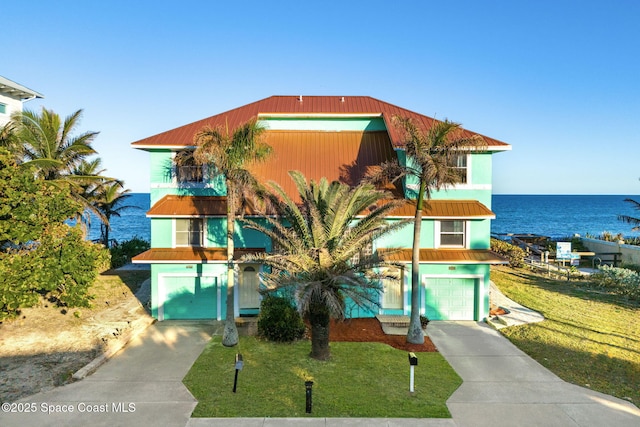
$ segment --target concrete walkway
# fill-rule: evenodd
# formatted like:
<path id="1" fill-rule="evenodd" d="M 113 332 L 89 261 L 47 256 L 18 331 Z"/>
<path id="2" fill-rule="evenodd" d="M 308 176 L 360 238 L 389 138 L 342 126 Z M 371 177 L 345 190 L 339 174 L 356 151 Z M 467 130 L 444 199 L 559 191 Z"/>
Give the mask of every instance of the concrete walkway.
<path id="1" fill-rule="evenodd" d="M 141 335 L 134 339 L 120 352 L 103 365 L 93 374 L 80 381 L 23 399 L 18 404 L 17 409 L 24 413 L 10 413 L 0 412 L 0 426 L 67 426 L 155 426 L 185 426 L 197 402 L 183 384 L 182 380 L 213 334 L 221 333 L 222 327 L 213 323 L 183 322 L 157 322 L 147 328 Z"/>
<path id="2" fill-rule="evenodd" d="M 429 336 L 442 354 L 464 381 L 462 385 L 448 400 L 447 404 L 457 427 L 473 426 L 478 427 L 503 425 L 516 426 L 567 427 L 640 426 L 640 410 L 629 402 L 573 385 L 565 382 L 521 351 L 499 333 L 484 323 L 468 322 L 434 322 L 429 327 Z"/>
<path id="3" fill-rule="evenodd" d="M 453 419 L 382 419 L 320 418 L 279 419 L 265 418 L 189 419 L 197 402 L 181 382 L 183 378 L 212 335 L 221 332 L 220 324 L 191 322 L 161 322 L 153 325 L 94 373 L 81 381 L 18 401 L 16 409 L 32 412 L 19 414 L 0 412 L 0 426 L 138 426 L 143 425 L 184 427 L 225 426 L 387 426 L 409 427 L 426 426 L 458 427 L 471 426 L 476 427 L 504 425 L 515 426 L 563 426 L 596 427 L 612 425 L 619 427 L 640 425 L 640 411 L 630 403 L 566 383 L 524 354 L 488 325 L 472 322 L 430 322 L 428 329 L 430 338 L 464 381 L 447 403 Z"/>

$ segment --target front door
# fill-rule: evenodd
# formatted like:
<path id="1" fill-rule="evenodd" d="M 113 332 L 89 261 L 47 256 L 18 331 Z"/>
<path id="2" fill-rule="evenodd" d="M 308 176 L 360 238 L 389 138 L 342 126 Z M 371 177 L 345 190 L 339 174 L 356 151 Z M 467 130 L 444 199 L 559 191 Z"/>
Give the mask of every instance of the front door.
<path id="1" fill-rule="evenodd" d="M 240 266 L 239 283 L 239 309 L 256 309 L 260 307 L 259 288 L 258 265 L 250 265 L 244 264 Z"/>

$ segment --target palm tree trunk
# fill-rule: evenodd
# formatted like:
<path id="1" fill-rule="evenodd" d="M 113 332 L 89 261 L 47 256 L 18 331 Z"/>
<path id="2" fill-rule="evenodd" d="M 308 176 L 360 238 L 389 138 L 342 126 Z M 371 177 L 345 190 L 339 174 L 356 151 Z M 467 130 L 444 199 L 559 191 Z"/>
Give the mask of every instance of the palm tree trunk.
<path id="1" fill-rule="evenodd" d="M 327 308 L 320 304 L 315 307 L 311 307 L 308 317 L 309 322 L 311 326 L 311 350 L 310 357 L 319 360 L 328 360 L 330 357 L 329 336 L 330 330 L 330 318 Z"/>
<path id="2" fill-rule="evenodd" d="M 237 328 L 235 322 L 235 316 L 234 312 L 235 306 L 235 279 L 233 259 L 234 247 L 233 239 L 235 226 L 235 199 L 232 185 L 229 179 L 226 181 L 227 191 L 227 290 L 226 311 L 225 324 L 223 332 L 222 345 L 229 347 L 237 345 L 239 340 Z"/>
<path id="3" fill-rule="evenodd" d="M 422 219 L 422 211 L 425 188 L 424 180 L 421 180 L 419 193 L 416 202 L 416 210 L 414 224 L 414 229 L 412 253 L 412 266 L 411 289 L 411 308 L 409 329 L 407 335 L 407 342 L 415 344 L 424 344 L 424 333 L 421 326 L 420 319 L 420 273 L 419 269 L 420 243 L 420 235 Z"/>

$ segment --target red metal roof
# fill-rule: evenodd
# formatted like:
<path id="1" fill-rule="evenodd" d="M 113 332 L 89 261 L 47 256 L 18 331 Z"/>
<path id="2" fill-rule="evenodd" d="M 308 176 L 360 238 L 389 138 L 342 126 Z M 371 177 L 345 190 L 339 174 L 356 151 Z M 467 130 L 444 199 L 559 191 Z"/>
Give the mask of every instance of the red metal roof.
<path id="1" fill-rule="evenodd" d="M 393 160 L 395 156 L 387 132 L 382 131 L 372 132 L 351 131 L 339 132 L 291 131 L 272 131 L 265 133 L 264 141 L 272 147 L 272 155 L 264 162 L 251 164 L 248 168 L 260 183 L 265 184 L 271 181 L 278 183 L 293 200 L 299 200 L 298 192 L 288 172 L 294 170 L 302 172 L 308 181 L 313 180 L 317 182 L 324 176 L 329 182 L 336 180 L 356 186 L 371 169 L 386 161 Z M 395 191 L 395 196 L 400 196 L 402 191 Z"/>
<path id="2" fill-rule="evenodd" d="M 495 253 L 489 250 L 448 249 L 420 249 L 420 263 L 435 264 L 447 264 L 451 263 L 462 264 L 508 264 L 508 262 Z M 412 261 L 412 248 L 395 249 L 387 248 L 379 248 L 378 252 L 383 259 L 387 261 L 404 263 Z"/>
<path id="3" fill-rule="evenodd" d="M 253 117 L 272 114 L 312 115 L 327 114 L 336 116 L 343 115 L 360 115 L 381 116 L 384 120 L 394 147 L 402 144 L 401 135 L 391 123 L 391 118 L 396 115 L 411 118 L 416 124 L 424 129 L 430 128 L 435 119 L 368 96 L 272 96 L 189 124 L 132 143 L 133 147 L 141 148 L 193 146 L 193 138 L 196 132 L 205 126 L 227 126 L 232 129 Z M 484 136 L 488 146 L 508 148 L 509 144 Z M 465 130 L 465 137 L 476 133 Z"/>

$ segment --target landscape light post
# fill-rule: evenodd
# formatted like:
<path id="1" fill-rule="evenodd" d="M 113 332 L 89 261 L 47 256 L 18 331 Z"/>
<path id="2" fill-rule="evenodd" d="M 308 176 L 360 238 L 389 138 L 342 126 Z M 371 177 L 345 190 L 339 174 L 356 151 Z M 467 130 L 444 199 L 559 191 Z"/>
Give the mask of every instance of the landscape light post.
<path id="1" fill-rule="evenodd" d="M 414 391 L 414 376 L 415 366 L 417 366 L 418 362 L 417 356 L 412 352 L 411 351 L 408 355 L 410 366 L 410 392 L 413 393 Z"/>
<path id="2" fill-rule="evenodd" d="M 236 393 L 237 383 L 238 377 L 238 373 L 243 367 L 243 358 L 242 356 L 239 352 L 237 355 L 236 353 L 235 364 L 235 375 L 234 380 L 233 393 Z"/>
<path id="3" fill-rule="evenodd" d="M 306 413 L 310 414 L 312 411 L 312 391 L 313 381 L 305 381 L 306 397 Z"/>

